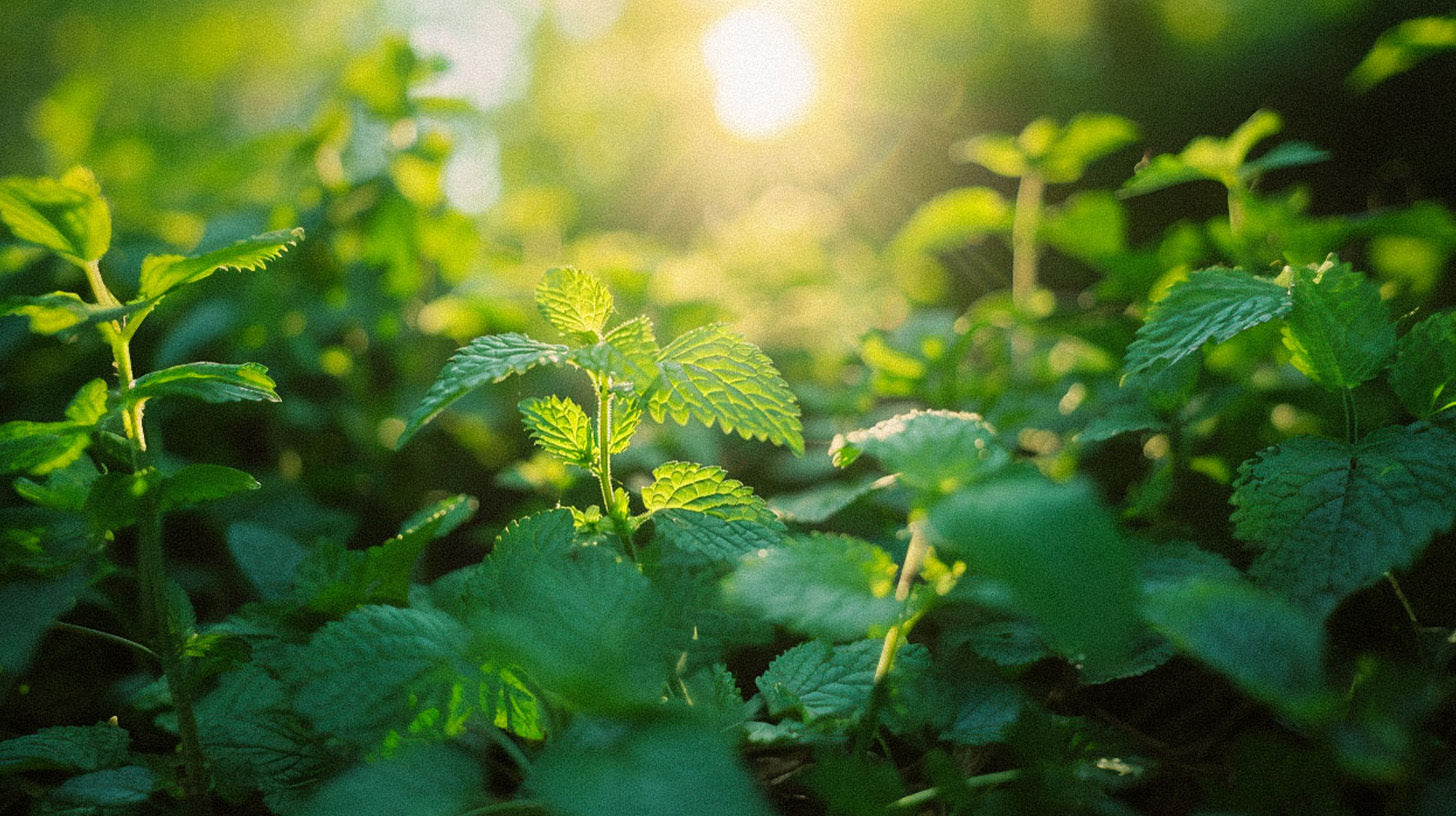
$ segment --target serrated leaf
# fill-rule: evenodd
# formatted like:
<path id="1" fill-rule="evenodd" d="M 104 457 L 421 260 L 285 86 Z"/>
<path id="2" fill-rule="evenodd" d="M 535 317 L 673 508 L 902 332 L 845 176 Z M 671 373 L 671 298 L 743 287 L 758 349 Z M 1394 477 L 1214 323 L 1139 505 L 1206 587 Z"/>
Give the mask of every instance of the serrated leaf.
<path id="1" fill-rule="evenodd" d="M 337 816 L 341 814 L 366 814 L 406 813 L 412 816 L 455 816 L 468 812 L 485 801 L 483 773 L 478 761 L 450 745 L 435 743 L 408 744 L 390 755 L 359 763 L 295 800 L 283 811 L 292 816 Z"/>
<path id="2" fill-rule="evenodd" d="M 567 464 L 589 469 L 595 464 L 592 422 L 581 407 L 572 400 L 553 395 L 543 398 L 529 398 L 517 404 L 523 423 L 533 439 L 542 450 Z"/>
<path id="3" fill-rule="evenodd" d="M 89 170 L 77 166 L 58 179 L 13 177 L 0 180 L 0 216 L 17 238 L 48 248 L 75 264 L 80 265 L 99 260 L 109 248 L 111 233 L 110 214 L 95 178 Z"/>
<path id="4" fill-rule="evenodd" d="M 126 730 L 115 725 L 103 723 L 90 726 L 60 726 L 45 728 L 35 733 L 0 742 L 0 774 L 39 770 L 50 770 L 74 772 L 89 772 L 124 765 L 128 758 L 130 735 Z"/>
<path id="5" fill-rule="evenodd" d="M 929 410 L 902 414 L 883 421 L 871 427 L 836 436 L 830 445 L 829 454 L 836 467 L 847 467 L 863 453 L 877 459 L 886 470 L 898 474 L 898 482 L 915 490 L 935 494 L 943 494 L 997 472 L 1011 462 L 1011 454 L 1000 442 L 993 428 L 977 414 L 942 410 Z"/>
<path id="6" fill-rule="evenodd" d="M 70 422 L 35 422 L 19 420 L 0 424 L 0 473 L 12 473 L 27 472 L 34 475 L 42 475 L 67 466 L 78 459 L 90 444 L 90 427 Z"/>
<path id="7" fill-rule="evenodd" d="M 1396 351 L 1396 332 L 1387 307 L 1375 286 L 1347 264 L 1338 263 L 1332 258 L 1316 268 L 1309 267 L 1293 270 L 1292 303 L 1284 329 L 1284 343 L 1292 352 L 1291 363 L 1316 383 L 1329 388 L 1351 388 L 1375 376 Z"/>
<path id="8" fill-rule="evenodd" d="M 560 267 L 548 271 L 536 288 L 535 298 L 539 309 L 549 322 L 566 337 L 579 343 L 594 343 L 601 339 L 601 332 L 613 310 L 613 300 L 608 290 L 596 277 L 571 267 Z"/>
<path id="9" fill-rule="evenodd" d="M 570 351 L 568 361 L 588 371 L 607 376 L 618 382 L 629 382 L 638 393 L 644 392 L 658 375 L 657 361 L 661 351 L 656 341 L 650 319 L 643 315 L 624 322 L 608 331 L 600 342 Z"/>
<path id="10" fill-rule="evenodd" d="M 146 257 L 141 265 L 139 298 L 154 301 L 178 287 L 197 282 L 220 270 L 229 269 L 244 271 L 262 270 L 267 263 L 280 257 L 286 249 L 297 244 L 305 236 L 302 227 L 256 235 L 212 251 L 190 256 L 168 255 Z"/>
<path id="11" fill-rule="evenodd" d="M 811 641 L 795 646 L 773 660 L 766 671 L 756 681 L 771 716 L 777 717 L 792 713 L 807 724 L 824 717 L 850 719 L 858 715 L 867 703 L 882 645 L 878 640 L 868 639 L 836 646 L 822 641 Z"/>
<path id="12" fill-rule="evenodd" d="M 750 488 L 737 480 L 730 478 L 722 468 L 688 462 L 670 461 L 654 469 L 652 475 L 654 481 L 642 489 L 641 498 L 648 512 L 680 508 L 708 514 L 727 520 L 748 520 L 771 524 L 776 519 L 762 499 L 755 495 Z"/>
<path id="13" fill-rule="evenodd" d="M 1244 583 L 1199 578 L 1189 582 L 1160 586 L 1148 594 L 1144 613 L 1156 629 L 1179 648 L 1233 680 L 1251 696 L 1302 720 L 1319 712 L 1324 696 L 1322 661 L 1323 629 L 1319 622 L 1302 609 Z"/>
<path id="14" fill-rule="evenodd" d="M 745 438 L 756 438 L 787 446 L 798 455 L 804 452 L 798 405 L 790 389 L 766 354 L 722 325 L 714 324 L 688 331 L 663 349 L 658 359 L 659 375 L 646 392 L 647 409 L 656 422 L 668 417 L 682 425 L 692 418 L 710 427 L 716 422 L 725 433 L 734 432 Z"/>
<path id="15" fill-rule="evenodd" d="M 1389 374 L 1390 385 L 1401 402 L 1412 415 L 1426 420 L 1456 404 L 1456 311 L 1432 316 L 1416 324 L 1398 343 L 1397 355 Z"/>
<path id="16" fill-rule="evenodd" d="M 178 365 L 152 372 L 137 379 L 132 386 L 121 395 L 122 406 L 160 397 L 182 396 L 214 403 L 241 401 L 262 401 L 277 402 L 281 400 L 275 389 L 276 384 L 267 374 L 267 367 L 257 363 L 229 364 L 206 362 L 198 362 Z"/>
<path id="17" fill-rule="evenodd" d="M 1172 287 L 1165 298 L 1152 306 L 1145 324 L 1138 330 L 1136 338 L 1128 347 L 1124 363 L 1125 374 L 1130 379 L 1155 374 L 1202 347 L 1207 341 L 1222 342 L 1247 329 L 1288 313 L 1292 307 L 1291 294 L 1282 286 L 1239 269 L 1211 268 L 1192 272 L 1188 278 Z"/>
<path id="18" fill-rule="evenodd" d="M 478 337 L 455 353 L 446 364 L 424 398 L 411 414 L 397 442 L 397 447 L 403 445 L 422 427 L 452 403 L 479 386 L 501 381 L 514 374 L 520 374 L 538 365 L 560 363 L 569 349 L 565 346 L 540 342 L 518 332 Z"/>
<path id="19" fill-rule="evenodd" d="M 806 636 L 832 642 L 856 640 L 881 634 L 898 619 L 902 606 L 892 595 L 898 567 L 888 553 L 869 542 L 843 535 L 818 535 L 789 540 L 785 547 L 762 550 L 742 560 L 722 584 L 725 599 L 773 623 L 782 625 Z"/>
<path id="20" fill-rule="evenodd" d="M 1258 582 L 1284 593 L 1324 615 L 1345 596 L 1378 580 L 1385 572 L 1407 566 L 1436 533 L 1449 529 L 1456 511 L 1456 434 L 1418 422 L 1410 427 L 1383 427 L 1353 444 L 1309 436 L 1296 437 L 1262 451 L 1240 467 L 1233 494 L 1235 535 L 1263 550 L 1249 570 Z"/>
<path id="21" fill-rule="evenodd" d="M 966 642 L 976 654 L 1002 666 L 1022 666 L 1029 665 L 1052 655 L 1035 626 L 1026 621 L 1017 619 L 984 623 L 974 627 L 966 633 Z"/>
<path id="22" fill-rule="evenodd" d="M 666 552 L 664 559 L 674 563 L 727 566 L 747 554 L 776 548 L 782 545 L 785 534 L 782 524 L 776 520 L 765 522 L 748 519 L 729 520 L 719 516 L 681 508 L 670 508 L 655 512 L 652 517 L 655 537 Z"/>
<path id="23" fill-rule="evenodd" d="M 639 426 L 642 416 L 641 401 L 631 395 L 619 394 L 612 398 L 610 435 L 612 443 L 609 452 L 614 455 L 622 453 L 630 448 L 631 441 Z"/>
<path id="24" fill-rule="evenodd" d="M 632 720 L 577 720 L 561 739 L 546 746 L 535 764 L 528 783 L 552 813 L 564 816 L 683 816 L 688 813 L 709 816 L 769 816 L 772 812 L 737 757 L 734 747 L 712 722 L 665 712 L 651 718 Z"/>
<path id="25" fill-rule="evenodd" d="M 283 685 L 266 671 L 254 665 L 246 665 L 223 675 L 219 686 L 197 703 L 196 712 L 201 742 L 213 771 L 215 782 L 224 790 L 240 796 L 252 790 L 262 791 L 265 795 L 315 782 L 324 777 L 336 760 L 326 748 L 325 739 L 291 708 Z"/>
<path id="26" fill-rule="evenodd" d="M 0 302 L 0 315 L 15 315 L 24 317 L 28 320 L 31 333 L 43 335 L 61 335 L 66 338 L 86 327 L 122 318 L 145 307 L 146 304 L 131 304 L 115 307 L 106 307 L 84 301 L 81 297 L 71 292 L 58 291 L 39 296 L 7 298 Z"/>
<path id="27" fill-rule="evenodd" d="M 1096 673 L 1124 662 L 1139 628 L 1136 565 L 1130 549 L 1116 529 L 1112 517 L 1086 482 L 1055 484 L 1035 477 L 1016 477 L 973 486 L 947 497 L 929 511 L 937 550 L 966 559 L 970 571 L 1001 581 L 1011 590 L 1017 609 L 1038 622 L 1051 647 Z"/>
<path id="28" fill-rule="evenodd" d="M 1021 692 L 1014 686 L 1004 683 L 985 682 L 975 684 L 961 694 L 957 708 L 949 724 L 941 733 L 941 738 L 962 745 L 973 746 L 988 745 L 1003 741 L 1011 725 L 1016 721 L 1026 704 Z"/>
<path id="29" fill-rule="evenodd" d="M 185 466 L 164 479 L 160 501 L 163 509 L 194 506 L 242 492 L 258 489 L 262 485 L 248 473 L 226 466 L 211 464 L 193 464 Z"/>

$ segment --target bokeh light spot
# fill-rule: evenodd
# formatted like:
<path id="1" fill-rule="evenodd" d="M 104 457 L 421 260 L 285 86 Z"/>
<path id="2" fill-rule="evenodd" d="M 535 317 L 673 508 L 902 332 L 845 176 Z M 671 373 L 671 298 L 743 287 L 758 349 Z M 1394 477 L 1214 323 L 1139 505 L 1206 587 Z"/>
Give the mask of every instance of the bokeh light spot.
<path id="1" fill-rule="evenodd" d="M 715 87 L 715 107 L 719 120 L 729 131 L 748 139 L 762 139 L 780 132 L 804 117 L 813 98 L 818 82 L 818 74 L 812 55 L 795 27 L 782 15 L 766 8 L 748 7 L 731 12 L 712 25 L 705 34 L 702 43 L 703 55 Z"/>

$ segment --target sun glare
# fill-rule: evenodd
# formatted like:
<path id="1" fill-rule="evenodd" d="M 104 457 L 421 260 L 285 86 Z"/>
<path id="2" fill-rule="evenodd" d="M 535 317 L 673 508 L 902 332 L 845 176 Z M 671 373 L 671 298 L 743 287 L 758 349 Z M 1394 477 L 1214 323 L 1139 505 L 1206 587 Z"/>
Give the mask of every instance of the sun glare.
<path id="1" fill-rule="evenodd" d="M 803 117 L 813 98 L 818 79 L 814 61 L 799 33 L 785 17 L 768 9 L 749 7 L 731 12 L 712 25 L 705 34 L 702 43 L 704 58 L 715 85 L 715 108 L 720 121 L 726 129 L 746 139 L 762 139 L 780 132 Z"/>

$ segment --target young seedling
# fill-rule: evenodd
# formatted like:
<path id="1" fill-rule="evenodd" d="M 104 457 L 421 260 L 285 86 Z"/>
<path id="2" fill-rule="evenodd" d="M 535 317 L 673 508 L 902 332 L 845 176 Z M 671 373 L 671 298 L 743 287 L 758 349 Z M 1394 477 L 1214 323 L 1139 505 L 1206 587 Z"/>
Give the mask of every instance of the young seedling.
<path id="1" fill-rule="evenodd" d="M 69 509 L 86 513 L 106 535 L 136 523 L 141 607 L 152 647 L 146 652 L 158 658 L 175 706 L 183 764 L 180 792 L 189 813 L 208 811 L 208 778 L 193 710 L 189 659 L 184 655 L 185 637 L 169 594 L 163 550 L 162 513 L 169 508 L 198 503 L 259 486 L 247 473 L 215 465 L 195 465 L 170 473 L 159 472 L 144 427 L 144 409 L 151 399 L 181 396 L 212 402 L 280 400 L 263 365 L 188 362 L 142 375 L 134 364 L 131 343 L 145 320 L 167 296 L 222 269 L 258 270 L 302 238 L 302 230 L 266 233 L 196 256 L 160 255 L 143 259 L 137 295 L 123 302 L 108 285 L 100 266 L 111 240 L 111 216 L 93 174 L 78 167 L 57 180 L 11 178 L 0 181 L 0 216 L 16 238 L 36 244 L 82 269 L 91 299 L 68 291 L 6 299 L 0 313 L 24 316 L 35 334 L 69 336 L 94 328 L 111 351 L 117 378 L 112 390 L 100 378 L 83 385 L 59 422 L 10 421 L 0 426 L 0 472 L 44 476 L 73 464 L 91 448 L 101 468 L 80 472 L 83 490 Z M 55 497 L 56 491 L 23 479 L 16 490 L 23 495 Z M 108 460 L 108 449 L 123 452 L 119 463 Z M 111 464 L 120 464 L 123 472 L 107 472 Z"/>

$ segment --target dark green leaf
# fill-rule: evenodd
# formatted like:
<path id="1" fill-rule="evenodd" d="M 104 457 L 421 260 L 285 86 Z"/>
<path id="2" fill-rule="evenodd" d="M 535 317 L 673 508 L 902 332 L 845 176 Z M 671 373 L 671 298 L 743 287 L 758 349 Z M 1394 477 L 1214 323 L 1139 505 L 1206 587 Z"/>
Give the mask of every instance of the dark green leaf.
<path id="1" fill-rule="evenodd" d="M 1330 153 L 1306 142 L 1298 141 L 1291 141 L 1279 144 L 1256 159 L 1244 164 L 1240 172 L 1245 179 L 1251 179 L 1272 170 L 1308 165 L 1325 161 L 1330 158 Z"/>
<path id="2" fill-rule="evenodd" d="M 196 711 L 201 740 L 217 784 L 225 791 L 240 795 L 251 790 L 259 790 L 267 794 L 289 789 L 321 779 L 334 761 L 324 744 L 324 739 L 290 708 L 288 697 L 282 685 L 263 669 L 248 664 L 224 675 L 218 687 L 199 702 Z"/>
<path id="3" fill-rule="evenodd" d="M 1141 378 L 1158 372 L 1211 341 L 1222 342 L 1247 329 L 1288 313 L 1292 306 L 1290 293 L 1282 286 L 1239 269 L 1211 268 L 1193 272 L 1188 279 L 1173 286 L 1165 298 L 1152 306 L 1146 323 L 1138 330 L 1136 339 L 1128 347 L 1123 369 L 1128 378 Z"/>
<path id="4" fill-rule="evenodd" d="M 950 723 L 941 734 L 942 738 L 963 745 L 975 746 L 992 744 L 1004 740 L 1008 729 L 1016 720 L 1026 704 L 1021 692 L 1013 685 L 995 682 L 985 682 L 977 684 L 962 692 L 957 709 Z"/>
<path id="5" fill-rule="evenodd" d="M 779 547 L 783 543 L 785 532 L 783 525 L 776 520 L 764 522 L 747 518 L 731 520 L 715 515 L 682 508 L 670 508 L 657 511 L 652 515 L 656 537 L 667 549 L 666 559 L 675 563 L 726 565 L 735 562 L 745 555 Z"/>
<path id="6" fill-rule="evenodd" d="M 290 816 L 395 816 L 459 816 L 485 801 L 483 773 L 479 763 L 459 750 L 442 743 L 408 744 L 391 755 L 359 763 L 296 800 L 287 810 Z"/>
<path id="7" fill-rule="evenodd" d="M 20 420 L 0 424 L 0 473 L 28 472 L 34 475 L 42 475 L 67 466 L 78 459 L 90 444 L 90 427 L 71 422 L 33 422 Z"/>
<path id="8" fill-rule="evenodd" d="M 299 542 L 285 532 L 274 528 L 249 522 L 238 522 L 228 527 L 226 535 L 228 549 L 244 576 L 264 600 L 279 600 L 289 597 L 299 576 L 299 567 L 305 559 L 305 550 Z"/>
<path id="9" fill-rule="evenodd" d="M 280 401 L 274 382 L 267 374 L 267 368 L 257 363 L 230 364 L 198 362 L 169 367 L 141 376 L 122 396 L 123 405 L 160 397 L 183 396 L 213 403 L 240 401 Z"/>
<path id="10" fill-rule="evenodd" d="M 782 521 L 800 524 L 821 524 L 862 497 L 894 483 L 894 476 L 878 478 L 866 478 L 848 485 L 833 483 L 820 485 L 798 493 L 777 495 L 767 501 L 768 506 Z"/>
<path id="11" fill-rule="evenodd" d="M 1390 384 L 1403 405 L 1416 417 L 1427 420 L 1444 410 L 1456 405 L 1456 312 L 1444 312 L 1430 317 L 1418 323 L 1399 341 L 1396 359 L 1389 375 Z"/>
<path id="12" fill-rule="evenodd" d="M 914 490 L 936 494 L 946 493 L 998 471 L 1010 462 L 1011 454 L 999 441 L 993 428 L 978 415 L 971 413 L 935 410 L 911 412 L 887 419 L 870 428 L 835 436 L 828 453 L 836 466 L 847 467 L 863 453 L 877 459 L 886 470 L 898 474 L 898 481 Z"/>
<path id="13" fill-rule="evenodd" d="M 396 446 L 402 446 L 422 427 L 455 401 L 479 386 L 500 381 L 514 374 L 522 373 L 538 365 L 560 363 L 569 349 L 565 346 L 540 342 L 519 333 L 480 336 L 455 353 L 444 367 L 420 404 L 411 414 Z"/>
<path id="14" fill-rule="evenodd" d="M 110 214 L 95 178 L 89 170 L 76 166 L 58 180 L 47 178 L 8 178 L 0 181 L 0 216 L 16 237 L 45 247 L 77 265 L 99 260 L 109 248 L 111 233 Z"/>
<path id="15" fill-rule="evenodd" d="M 833 646 L 822 641 L 810 641 L 791 648 L 775 659 L 756 681 L 770 716 L 792 715 L 807 724 L 816 724 L 830 728 L 847 726 L 862 717 L 868 702 L 883 642 L 879 639 L 868 639 Z M 891 678 L 922 666 L 929 660 L 925 648 L 917 643 L 901 646 Z"/>
<path id="16" fill-rule="evenodd" d="M 1324 699 L 1322 660 L 1323 630 L 1318 620 L 1302 609 L 1242 582 L 1198 579 L 1188 582 L 1160 586 L 1149 593 L 1144 612 L 1155 628 L 1182 650 L 1230 678 L 1252 696 L 1298 718 L 1307 718 L 1320 712 Z"/>
<path id="17" fill-rule="evenodd" d="M 46 796 L 49 802 L 67 809 L 74 808 L 83 809 L 87 812 L 107 812 L 111 809 L 140 804 L 146 801 L 157 786 L 156 774 L 149 768 L 133 765 L 120 768 L 101 770 L 68 779 Z"/>
<path id="18" fill-rule="evenodd" d="M 865 541 L 842 535 L 818 535 L 789 540 L 786 547 L 761 550 L 755 556 L 743 559 L 724 583 L 725 598 L 771 622 L 789 627 L 800 634 L 833 642 L 862 639 L 883 633 L 898 617 L 902 606 L 893 596 L 897 565 L 885 551 Z"/>
<path id="19" fill-rule="evenodd" d="M 107 722 L 91 726 L 59 726 L 42 729 L 35 733 L 0 742 L 0 774 L 38 770 L 56 770 L 72 772 L 88 772 L 117 767 L 126 763 L 129 753 L 130 735 L 125 729 Z"/>
<path id="20" fill-rule="evenodd" d="M 1377 288 L 1347 264 L 1337 263 L 1333 257 L 1322 265 L 1294 270 L 1292 302 L 1284 331 L 1285 343 L 1291 350 L 1293 365 L 1315 382 L 1328 388 L 1351 388 L 1375 376 L 1386 364 L 1396 349 L 1396 330 Z"/>
<path id="21" fill-rule="evenodd" d="M 530 398 L 518 403 L 523 422 L 533 439 L 541 449 L 564 463 L 590 469 L 595 463 L 594 449 L 595 445 L 592 422 L 581 407 L 572 400 L 552 395 L 544 398 Z"/>
<path id="22" fill-rule="evenodd" d="M 569 339 L 584 344 L 597 342 L 608 318 L 613 310 L 612 297 L 604 285 L 595 277 L 571 267 L 560 267 L 548 271 L 538 285 L 535 294 L 537 304 L 541 312 L 554 327 Z"/>
<path id="23" fill-rule="evenodd" d="M 28 667 L 35 650 L 44 634 L 56 620 L 74 606 L 80 593 L 88 584 L 85 570 L 76 568 L 52 580 L 30 579 L 9 581 L 0 586 L 0 619 L 6 622 L 0 644 L 0 677 L 13 677 L 20 674 Z"/>
<path id="24" fill-rule="evenodd" d="M 261 485 L 248 473 L 226 466 L 211 464 L 194 464 L 185 466 L 164 479 L 161 497 L 162 510 L 198 505 L 238 493 L 258 489 Z"/>
<path id="25" fill-rule="evenodd" d="M 1326 614 L 1345 596 L 1378 580 L 1385 572 L 1407 566 L 1436 533 L 1449 528 L 1456 513 L 1456 435 L 1419 422 L 1411 427 L 1383 427 L 1353 444 L 1303 435 L 1264 450 L 1240 467 L 1233 497 L 1235 534 L 1264 550 L 1249 570 L 1256 579 Z"/>
<path id="26" fill-rule="evenodd" d="M 288 248 L 297 244 L 304 236 L 302 227 L 259 234 L 209 252 L 186 257 L 175 255 L 149 256 L 143 260 L 140 275 L 139 298 L 154 301 L 177 287 L 197 282 L 220 270 L 229 269 L 244 271 L 261 270 L 269 261 L 277 259 Z"/>
<path id="27" fill-rule="evenodd" d="M 979 573 L 1006 583 L 1018 609 L 1040 623 L 1045 637 L 1053 648 L 1096 674 L 1113 665 L 1121 665 L 1133 647 L 1134 633 L 1139 629 L 1136 567 L 1132 552 L 1118 532 L 1111 517 L 1086 482 L 1055 484 L 1032 476 L 990 482 L 961 490 L 930 510 L 936 548 L 966 559 L 971 573 Z"/>
<path id="28" fill-rule="evenodd" d="M 662 422 L 666 416 L 683 425 L 691 418 L 711 427 L 716 422 L 723 431 L 787 446 L 797 454 L 804 452 L 798 404 L 788 386 L 764 352 L 721 325 L 714 324 L 689 331 L 663 349 L 658 361 L 660 373 L 646 393 L 647 407 L 654 421 Z"/>

